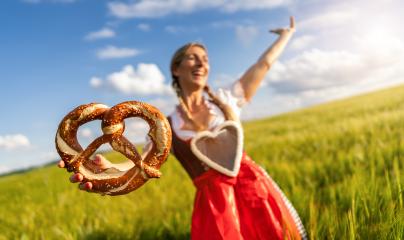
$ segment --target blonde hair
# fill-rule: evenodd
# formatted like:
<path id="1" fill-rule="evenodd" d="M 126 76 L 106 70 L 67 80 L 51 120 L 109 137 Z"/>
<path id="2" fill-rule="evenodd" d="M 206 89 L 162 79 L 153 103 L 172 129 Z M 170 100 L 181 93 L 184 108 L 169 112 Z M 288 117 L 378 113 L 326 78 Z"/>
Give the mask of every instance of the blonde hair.
<path id="1" fill-rule="evenodd" d="M 188 120 L 193 124 L 197 131 L 200 131 L 204 129 L 204 126 L 194 120 L 191 114 L 184 101 L 181 87 L 179 83 L 179 79 L 173 73 L 176 68 L 180 65 L 186 54 L 186 53 L 190 48 L 195 46 L 200 48 L 207 52 L 207 48 L 203 44 L 195 42 L 191 42 L 184 45 L 177 50 L 174 54 L 171 60 L 170 67 L 171 74 L 172 78 L 172 86 L 178 98 L 180 106 Z M 224 115 L 226 120 L 238 120 L 238 118 L 227 104 L 225 104 L 213 93 L 208 85 L 204 86 L 204 90 L 207 94 L 212 102 L 217 105 Z"/>

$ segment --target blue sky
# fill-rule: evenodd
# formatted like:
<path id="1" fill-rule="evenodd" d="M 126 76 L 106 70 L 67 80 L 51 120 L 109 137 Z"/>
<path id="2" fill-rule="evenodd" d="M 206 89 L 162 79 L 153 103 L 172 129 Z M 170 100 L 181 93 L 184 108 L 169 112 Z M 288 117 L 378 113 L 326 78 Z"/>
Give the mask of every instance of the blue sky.
<path id="1" fill-rule="evenodd" d="M 149 0 L 127 1 L 87 0 L 4 0 L 0 9 L 0 76 L 1 82 L 0 173 L 45 163 L 57 159 L 54 143 L 54 136 L 58 125 L 63 116 L 78 105 L 93 102 L 100 102 L 111 106 L 126 100 L 139 100 L 151 103 L 169 115 L 176 101 L 170 89 L 169 60 L 176 48 L 189 41 L 200 41 L 208 47 L 211 66 L 210 85 L 214 88 L 225 86 L 236 80 L 277 37 L 267 31 L 272 28 L 288 26 L 289 16 L 296 17 L 297 31 L 284 53 L 268 74 L 255 98 L 245 108 L 242 116 L 245 120 L 272 115 L 389 86 L 403 83 L 404 67 L 403 31 L 401 27 L 403 4 L 396 0 L 367 1 L 363 0 L 344 1 L 330 0 L 271 0 L 229 1 L 209 0 Z M 142 122 L 129 120 L 127 124 L 127 136 L 134 141 L 142 141 L 147 130 Z M 82 126 L 79 132 L 80 141 L 84 146 L 99 133 L 97 122 Z"/>

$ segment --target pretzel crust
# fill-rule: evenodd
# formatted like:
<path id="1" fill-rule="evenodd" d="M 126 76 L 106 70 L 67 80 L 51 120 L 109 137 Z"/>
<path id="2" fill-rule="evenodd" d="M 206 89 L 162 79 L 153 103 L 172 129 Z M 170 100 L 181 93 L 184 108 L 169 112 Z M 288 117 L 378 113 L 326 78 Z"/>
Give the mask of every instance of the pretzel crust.
<path id="1" fill-rule="evenodd" d="M 82 182 L 91 182 L 93 186 L 92 191 L 102 194 L 111 195 L 120 195 L 128 193 L 140 187 L 150 178 L 157 178 L 161 176 L 160 168 L 167 158 L 171 147 L 171 139 L 172 135 L 170 126 L 167 120 L 159 110 L 151 105 L 136 101 L 128 101 L 116 105 L 111 108 L 103 104 L 95 103 L 86 104 L 79 106 L 66 115 L 60 123 L 56 134 L 55 141 L 57 151 L 61 157 L 65 164 L 67 171 L 82 174 L 84 178 Z M 135 146 L 127 139 L 122 135 L 125 129 L 124 118 L 137 117 L 141 118 L 149 124 L 149 130 L 148 135 L 152 142 L 152 148 L 148 151 L 146 156 L 142 159 Z M 90 158 L 101 145 L 109 142 L 113 150 L 121 153 L 134 163 L 133 167 L 125 170 L 113 165 L 109 168 L 102 171 L 98 171 L 89 167 L 91 163 Z M 84 150 L 80 145 L 77 139 L 77 132 L 79 127 L 84 124 L 94 120 L 102 120 L 101 128 L 102 126 L 103 135 L 97 138 Z"/>

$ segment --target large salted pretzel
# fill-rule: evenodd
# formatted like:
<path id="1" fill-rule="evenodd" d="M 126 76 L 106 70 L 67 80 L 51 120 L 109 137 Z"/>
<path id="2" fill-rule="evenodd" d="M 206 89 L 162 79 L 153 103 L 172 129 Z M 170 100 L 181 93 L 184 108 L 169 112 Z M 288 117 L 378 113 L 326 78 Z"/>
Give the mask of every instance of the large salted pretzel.
<path id="1" fill-rule="evenodd" d="M 165 162 L 170 150 L 172 137 L 171 129 L 167 120 L 159 110 L 148 104 L 135 101 L 129 101 L 121 103 L 110 108 L 102 104 L 93 103 L 82 105 L 78 107 L 65 116 L 59 125 L 55 140 L 57 150 L 65 164 L 68 171 L 82 174 L 84 178 L 83 182 L 91 182 L 93 186 L 92 191 L 103 194 L 112 195 L 116 195 L 125 194 L 138 188 L 144 184 L 150 178 L 157 178 L 161 176 L 159 169 L 161 165 Z M 142 158 L 132 143 L 122 135 L 124 131 L 124 119 L 131 117 L 140 117 L 148 123 L 150 128 L 148 134 L 153 145 L 142 160 Z M 108 142 L 114 150 L 120 152 L 134 163 L 133 167 L 129 169 L 120 169 L 119 164 L 116 165 L 112 164 L 112 167 L 101 171 L 90 168 L 91 162 L 90 158 L 101 145 Z M 79 127 L 84 124 L 94 120 L 102 120 L 102 129 L 103 135 L 97 138 L 84 150 L 80 145 L 77 139 L 77 132 Z"/>

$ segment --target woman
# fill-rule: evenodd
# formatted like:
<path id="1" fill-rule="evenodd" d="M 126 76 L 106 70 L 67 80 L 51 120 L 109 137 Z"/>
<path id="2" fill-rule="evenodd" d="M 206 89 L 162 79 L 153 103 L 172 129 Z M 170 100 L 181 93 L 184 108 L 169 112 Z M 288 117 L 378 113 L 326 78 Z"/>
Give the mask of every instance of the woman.
<path id="1" fill-rule="evenodd" d="M 243 152 L 239 168 L 235 168 L 235 175 L 224 174 L 212 166 L 209 161 L 201 161 L 201 157 L 191 146 L 191 142 L 200 131 L 211 130 L 228 120 L 237 122 L 243 103 L 250 101 L 267 72 L 281 53 L 295 31 L 294 20 L 291 16 L 290 23 L 290 28 L 282 28 L 270 31 L 279 35 L 274 44 L 265 51 L 256 63 L 251 66 L 229 90 L 219 89 L 216 94 L 211 91 L 207 84 L 209 69 L 209 63 L 206 49 L 203 45 L 196 43 L 188 43 L 176 51 L 171 62 L 172 85 L 178 96 L 179 104 L 174 112 L 168 117 L 173 131 L 173 152 L 192 179 L 197 190 L 192 218 L 191 239 L 203 239 L 208 235 L 210 239 L 306 239 L 306 234 L 304 228 L 295 210 L 277 186 L 262 168 L 257 165 Z M 94 162 L 101 168 L 107 168 L 109 162 L 98 156 Z M 80 174 L 76 174 L 71 177 L 71 182 L 78 182 L 83 179 Z M 91 183 L 81 183 L 81 189 L 91 190 Z M 63 167 L 62 160 L 59 165 Z"/>

